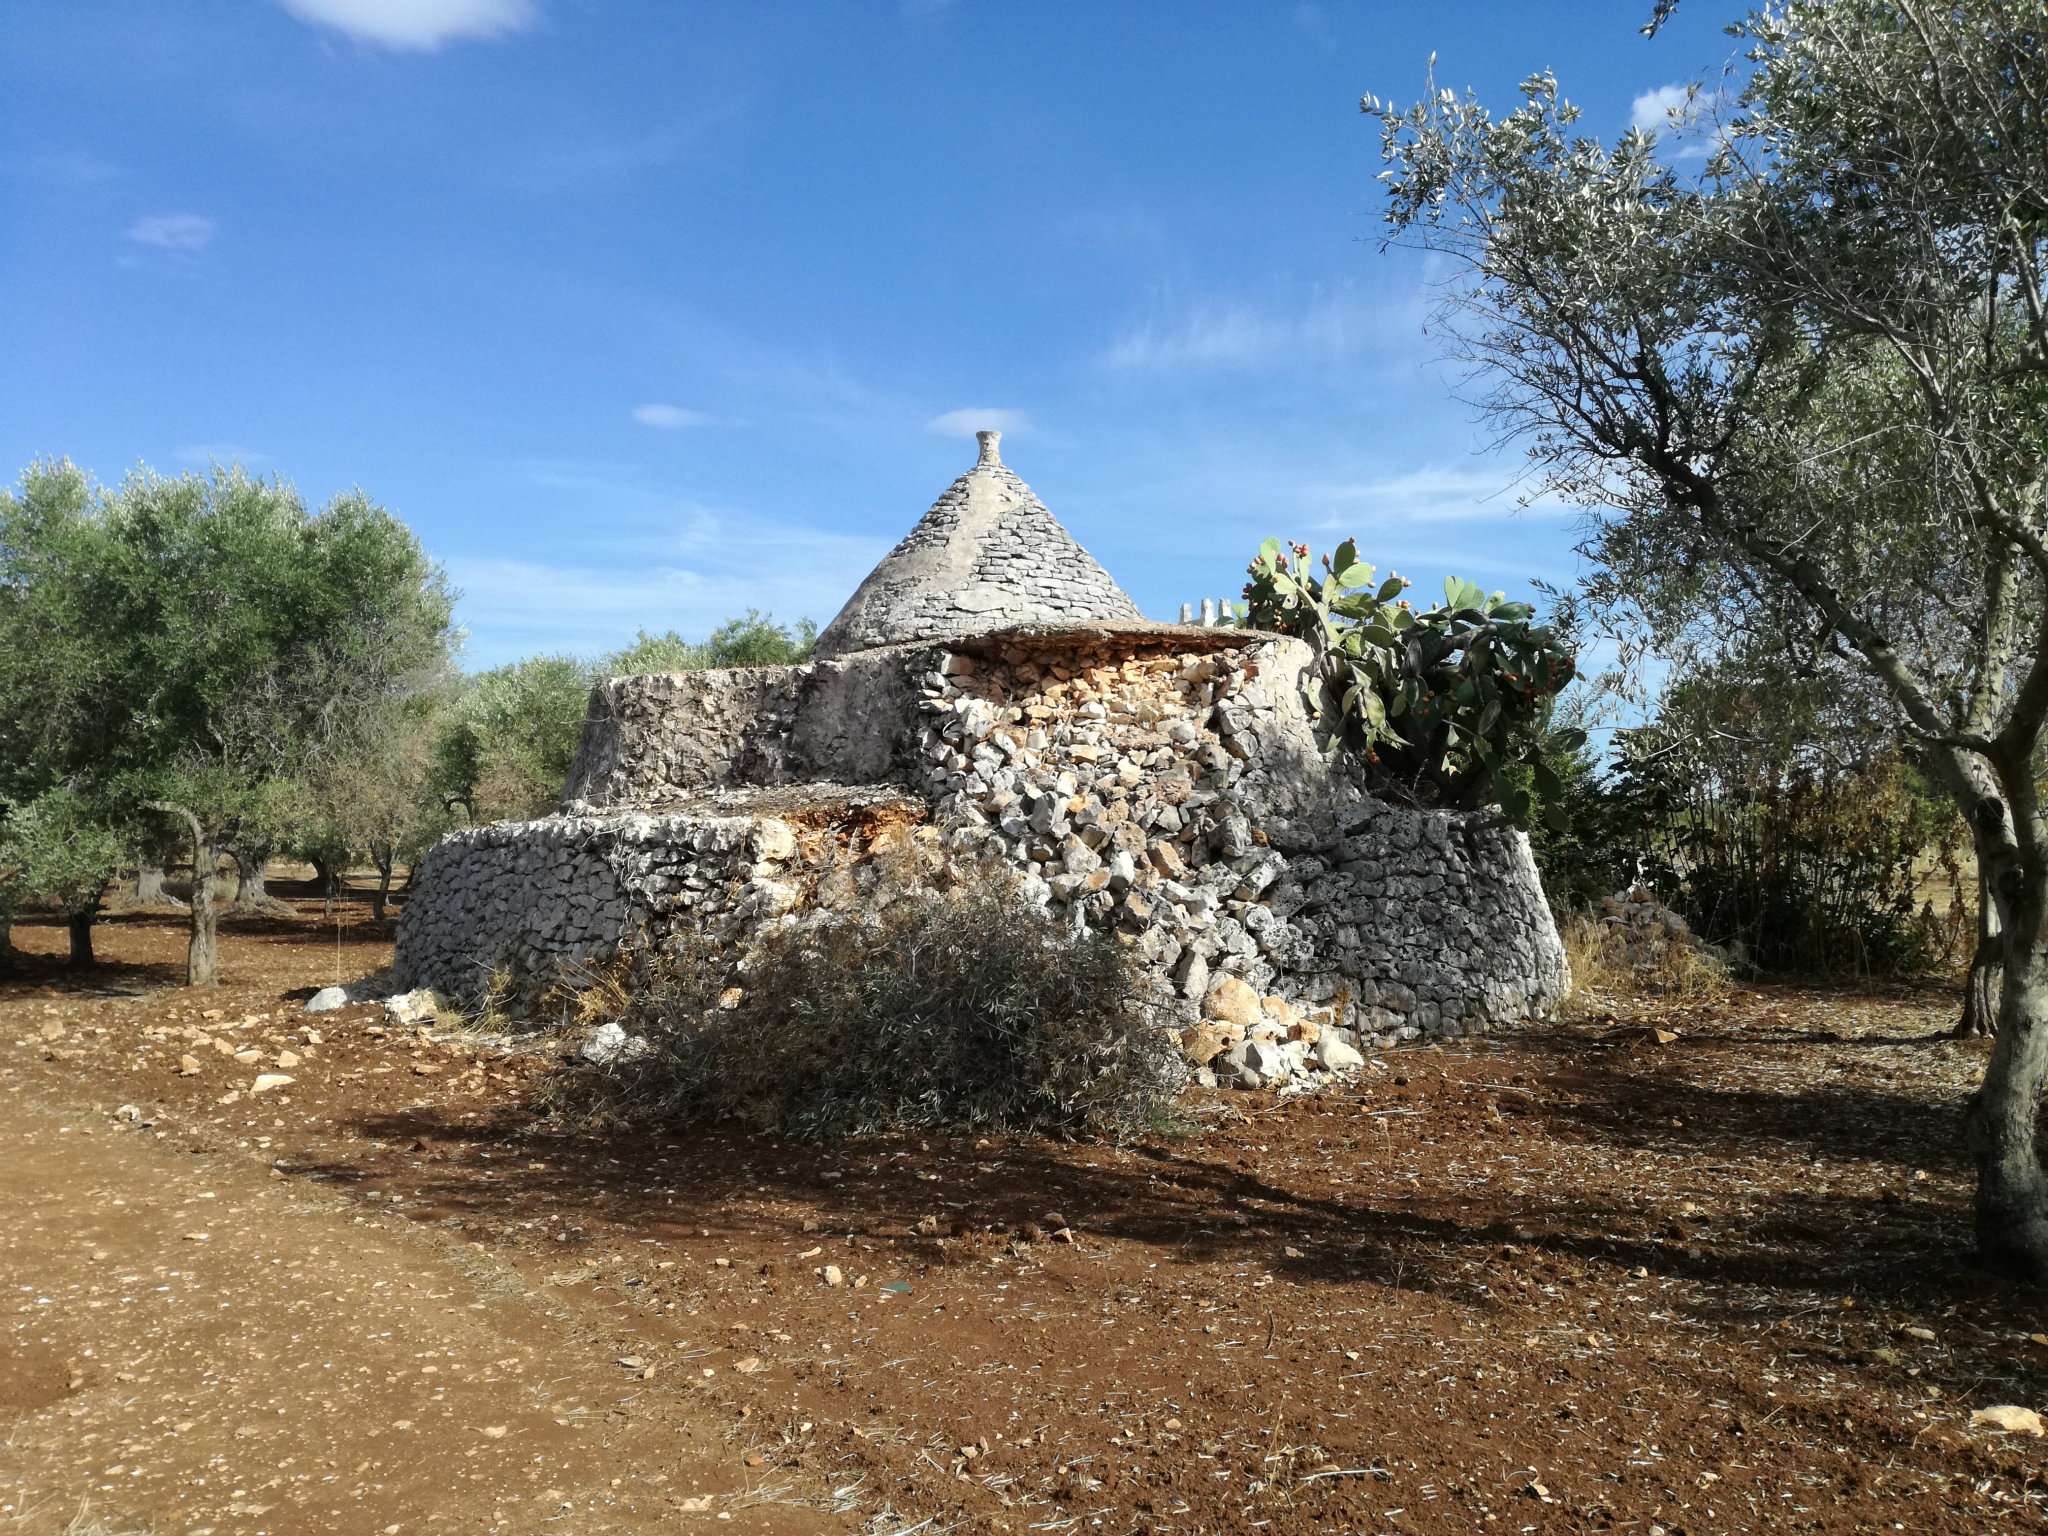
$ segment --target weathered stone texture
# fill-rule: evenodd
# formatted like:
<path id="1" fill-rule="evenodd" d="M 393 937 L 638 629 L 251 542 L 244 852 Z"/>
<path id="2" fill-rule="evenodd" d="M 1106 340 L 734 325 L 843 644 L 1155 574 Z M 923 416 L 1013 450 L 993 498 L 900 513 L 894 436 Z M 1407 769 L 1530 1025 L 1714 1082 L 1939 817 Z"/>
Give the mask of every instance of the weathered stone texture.
<path id="1" fill-rule="evenodd" d="M 634 811 L 558 815 L 527 822 L 496 823 L 450 835 L 428 852 L 400 926 L 392 977 L 401 985 L 428 987 L 457 998 L 474 998 L 499 979 L 528 994 L 533 984 L 576 983 L 580 972 L 687 931 L 740 943 L 756 927 L 800 908 L 858 898 L 862 891 L 843 866 L 872 864 L 880 850 L 918 825 L 925 808 L 899 795 L 818 785 L 794 792 L 727 792 L 692 797 L 659 814 Z"/>
<path id="2" fill-rule="evenodd" d="M 941 639 L 1020 624 L 1139 619 L 1141 613 L 1103 568 L 1065 530 L 1023 481 L 1002 464 L 995 448 L 1001 433 L 983 432 L 981 461 L 948 488 L 925 516 L 867 578 L 819 637 L 817 650 L 821 657 L 911 641 Z"/>
<path id="3" fill-rule="evenodd" d="M 1339 761 L 1320 753 L 1298 686 L 1310 654 L 1299 641 L 1248 637 L 1242 648 L 1194 654 L 1105 649 L 1050 653 L 1037 641 L 979 660 L 956 654 L 925 679 L 927 786 L 937 824 L 961 850 L 990 846 L 1028 872 L 1027 886 L 1076 920 L 1125 932 L 1196 1007 L 1226 975 L 1302 1010 L 1324 1010 L 1355 1035 L 1404 1038 L 1471 1033 L 1548 1010 L 1566 988 L 1564 957 L 1525 838 L 1495 813 L 1446 814 L 1391 806 L 1363 794 Z"/>
<path id="4" fill-rule="evenodd" d="M 1256 1081 L 1272 1080 L 1280 1051 L 1297 1068 L 1312 1057 L 1319 1019 L 1352 1043 L 1471 1033 L 1548 1010 L 1565 988 L 1564 959 L 1524 837 L 1493 813 L 1439 814 L 1374 801 L 1319 747 L 1298 686 L 1310 655 L 1300 641 L 1220 632 L 1081 630 L 988 635 L 954 647 L 904 647 L 865 658 L 860 674 L 804 668 L 614 681 L 586 731 L 585 775 L 573 814 L 458 833 L 430 854 L 402 929 L 397 968 L 403 981 L 468 992 L 494 967 L 535 974 L 658 942 L 686 926 L 743 941 L 759 925 L 820 907 L 860 907 L 877 818 L 923 831 L 949 858 L 997 859 L 1013 867 L 1030 896 L 1080 925 L 1114 929 L 1175 987 L 1190 1023 L 1206 1012 L 1240 1031 L 1225 1048 Z M 855 718 L 868 765 L 888 768 L 895 783 L 858 790 L 792 778 L 822 773 Z M 1271 1008 L 1270 1029 L 1227 1014 L 1213 998 Z M 725 735 L 686 742 L 690 719 L 718 721 Z M 675 712 L 685 698 L 713 701 L 693 716 Z M 637 794 L 663 809 L 651 813 L 618 803 Z M 871 700 L 867 715 L 848 714 L 852 697 Z M 786 788 L 745 788 L 766 777 Z"/>
<path id="5" fill-rule="evenodd" d="M 712 788 L 819 782 L 880 784 L 906 781 L 916 742 L 911 674 L 900 655 L 882 651 L 790 667 L 741 668 L 610 678 L 595 685 L 564 793 L 565 810 L 656 806 Z"/>

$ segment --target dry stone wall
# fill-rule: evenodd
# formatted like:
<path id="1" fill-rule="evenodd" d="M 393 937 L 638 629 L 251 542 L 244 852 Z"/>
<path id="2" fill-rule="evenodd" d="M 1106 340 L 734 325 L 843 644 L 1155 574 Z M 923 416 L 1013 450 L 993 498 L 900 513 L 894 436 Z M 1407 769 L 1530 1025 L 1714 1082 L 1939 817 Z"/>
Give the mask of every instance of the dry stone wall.
<path id="1" fill-rule="evenodd" d="M 577 982 L 621 953 L 645 950 L 687 931 L 730 943 L 736 956 L 759 926 L 813 904 L 854 902 L 864 893 L 848 874 L 921 823 L 924 807 L 897 794 L 825 791 L 798 793 L 723 792 L 695 796 L 660 814 L 629 811 L 571 814 L 473 828 L 444 838 L 425 858 L 399 931 L 393 974 L 402 986 L 428 987 L 454 998 L 473 999 L 495 987 L 529 1003 L 544 988 Z"/>
<path id="2" fill-rule="evenodd" d="M 917 729 L 913 662 L 900 648 L 787 667 L 717 669 L 605 679 L 593 688 L 579 745 L 564 789 L 564 809 L 576 811 L 659 806 L 717 788 L 808 783 L 872 784 L 909 782 Z"/>
<path id="3" fill-rule="evenodd" d="M 1004 632 L 787 668 L 610 680 L 597 691 L 563 815 L 456 834 L 429 855 L 400 933 L 399 979 L 464 992 L 493 967 L 532 973 L 586 963 L 687 930 L 723 934 L 739 950 L 757 926 L 822 908 L 859 909 L 871 886 L 858 877 L 890 828 L 948 859 L 1003 860 L 1033 897 L 1077 924 L 1114 930 L 1140 950 L 1179 1003 L 1184 1046 L 1196 1064 L 1238 1083 L 1268 1083 L 1361 1044 L 1476 1032 L 1545 1012 L 1564 994 L 1566 965 L 1525 838 L 1494 813 L 1436 814 L 1373 800 L 1321 749 L 1299 689 L 1310 654 L 1299 641 L 1223 630 L 1136 625 Z"/>
<path id="4" fill-rule="evenodd" d="M 1338 1027 L 1353 1041 L 1471 1033 L 1547 1011 L 1566 990 L 1565 958 L 1525 838 L 1494 813 L 1451 815 L 1392 806 L 1370 798 L 1320 749 L 1298 686 L 1310 654 L 1299 641 L 1266 639 L 1211 651 L 1095 644 L 1050 652 L 1040 641 L 993 642 L 981 656 L 952 652 L 921 679 L 928 719 L 922 745 L 935 821 L 961 850 L 993 848 L 1026 872 L 1029 888 L 1079 923 L 1117 928 L 1172 980 L 1192 1019 L 1226 1024 L 1216 984 L 1232 977 L 1259 997 L 1262 1013 Z M 1227 1039 L 1235 1046 L 1257 1030 L 1255 1019 Z"/>

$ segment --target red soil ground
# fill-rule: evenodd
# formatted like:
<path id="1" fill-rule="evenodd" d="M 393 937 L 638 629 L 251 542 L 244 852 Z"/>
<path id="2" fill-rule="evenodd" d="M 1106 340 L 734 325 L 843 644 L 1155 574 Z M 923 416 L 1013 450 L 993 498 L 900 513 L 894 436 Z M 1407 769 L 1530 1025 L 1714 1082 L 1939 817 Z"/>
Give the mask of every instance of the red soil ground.
<path id="1" fill-rule="evenodd" d="M 534 1098 L 561 1049 L 391 1026 L 378 1008 L 303 1016 L 312 988 L 382 964 L 390 941 L 352 906 L 340 936 L 301 898 L 296 918 L 230 924 L 217 993 L 180 989 L 177 920 L 133 915 L 104 925 L 99 972 L 67 975 L 56 927 L 17 926 L 28 968 L 0 985 L 0 1216 L 0 1529 L 63 1530 L 83 1505 L 113 1531 L 955 1530 L 965 1532 L 1973 1531 L 2038 1528 L 2048 1499 L 2043 1441 L 1971 1425 L 1983 1405 L 2048 1408 L 2048 1308 L 1967 1266 L 1968 1184 L 1957 1126 L 1983 1047 L 1940 1041 L 1948 999 L 1763 990 L 1456 1047 L 1384 1053 L 1356 1083 L 1288 1104 L 1237 1093 L 1195 1102 L 1197 1130 L 1129 1146 L 925 1138 L 811 1149 L 710 1126 L 605 1135 L 549 1123 Z M 260 1071 L 294 1081 L 252 1097 Z"/>

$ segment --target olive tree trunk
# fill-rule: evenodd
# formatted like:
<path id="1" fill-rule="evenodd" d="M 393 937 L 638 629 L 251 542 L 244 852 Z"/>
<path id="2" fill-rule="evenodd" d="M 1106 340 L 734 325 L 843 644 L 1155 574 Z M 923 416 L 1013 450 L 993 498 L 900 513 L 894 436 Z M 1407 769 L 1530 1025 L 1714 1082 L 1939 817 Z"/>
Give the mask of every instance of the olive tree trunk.
<path id="1" fill-rule="evenodd" d="M 2039 930 L 2038 901 L 2028 923 L 2009 930 L 1993 1053 L 1983 1085 L 1972 1102 L 1969 1116 L 1970 1146 L 1978 1174 L 1975 1214 L 1980 1249 L 1988 1262 L 2038 1283 L 2048 1285 L 2048 1176 L 2042 1167 L 2036 1134 L 2042 1088 L 2048 1077 L 2048 973 L 2038 943 L 2021 937 L 2030 928 Z"/>
<path id="2" fill-rule="evenodd" d="M 2029 758 L 2000 766 L 1999 781 L 2008 798 L 1986 797 L 1972 809 L 1973 832 L 1986 887 L 1995 903 L 2001 966 L 1994 1044 L 1984 1080 L 1966 1112 L 1966 1135 L 1977 1174 L 1975 1222 L 1980 1254 L 1989 1264 L 2037 1284 L 2048 1284 L 2048 1172 L 2042 1164 L 2037 1137 L 2043 1087 L 2048 1081 L 2048 953 L 2044 953 L 2044 916 L 2048 916 L 2048 867 Z"/>
<path id="3" fill-rule="evenodd" d="M 164 855 L 160 851 L 147 850 L 139 858 L 134 901 L 137 907 L 182 911 L 186 910 L 187 904 L 167 892 L 163 887 L 166 874 Z"/>
<path id="4" fill-rule="evenodd" d="M 192 892 L 188 946 L 188 986 L 211 987 L 218 984 L 218 947 L 216 897 L 216 868 L 220 854 L 218 841 L 191 810 L 169 802 L 151 802 L 149 807 L 181 818 L 187 826 L 192 846 Z"/>
<path id="5" fill-rule="evenodd" d="M 378 882 L 372 897 L 372 918 L 379 923 L 385 921 L 395 865 L 395 849 L 389 846 L 381 847 L 372 842 L 370 849 L 371 856 L 378 873 Z"/>
<path id="6" fill-rule="evenodd" d="M 1961 1018 L 1953 1033 L 1955 1039 L 1985 1037 L 1995 1034 L 2000 1007 L 2000 985 L 2004 964 L 2004 948 L 1995 899 L 1980 863 L 1978 881 L 1977 939 L 1966 982 Z"/>
<path id="7" fill-rule="evenodd" d="M 289 910 L 284 902 L 267 893 L 266 870 L 270 852 L 268 847 L 236 847 L 229 849 L 237 870 L 237 890 L 230 910 L 240 913 L 272 913 Z"/>
<path id="8" fill-rule="evenodd" d="M 324 900 L 325 910 L 330 912 L 340 889 L 340 878 L 338 870 L 324 858 L 314 855 L 310 860 L 315 871 L 316 885 Z"/>
<path id="9" fill-rule="evenodd" d="M 69 945 L 68 963 L 73 968 L 89 968 L 95 964 L 93 929 L 97 914 L 97 907 L 68 914 L 66 919 Z"/>

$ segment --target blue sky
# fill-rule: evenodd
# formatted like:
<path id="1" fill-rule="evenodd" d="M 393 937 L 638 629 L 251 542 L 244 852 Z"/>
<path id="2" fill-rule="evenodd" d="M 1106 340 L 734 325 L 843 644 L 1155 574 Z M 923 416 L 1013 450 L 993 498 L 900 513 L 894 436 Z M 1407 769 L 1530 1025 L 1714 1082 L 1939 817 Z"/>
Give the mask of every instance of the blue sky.
<path id="1" fill-rule="evenodd" d="M 12 363 L 0 372 L 0 467 L 62 454 L 109 480 L 141 462 L 169 472 L 230 458 L 290 479 L 313 502 L 358 484 L 411 523 L 460 588 L 471 666 L 547 649 L 597 653 L 648 627 L 697 635 L 746 606 L 822 621 L 973 456 L 973 427 L 1001 425 L 1006 459 L 1155 617 L 1235 586 L 1261 537 L 1359 538 L 1367 558 L 1435 587 L 1450 570 L 1495 587 L 1572 575 L 1572 520 L 1555 508 L 1517 511 L 1515 455 L 1491 452 L 1427 331 L 1430 275 L 1413 255 L 1379 249 L 1376 136 L 1357 98 L 1416 96 L 1434 50 L 1437 78 L 1506 107 L 1520 77 L 1549 66 L 1602 135 L 1657 117 L 1674 83 L 1719 71 L 1731 45 L 1703 0 L 1652 41 L 1636 34 L 1649 0 L 1003 5 L 966 0 L 700 5 L 600 0 L 14 0 L 0 48 L 0 302 Z"/>

